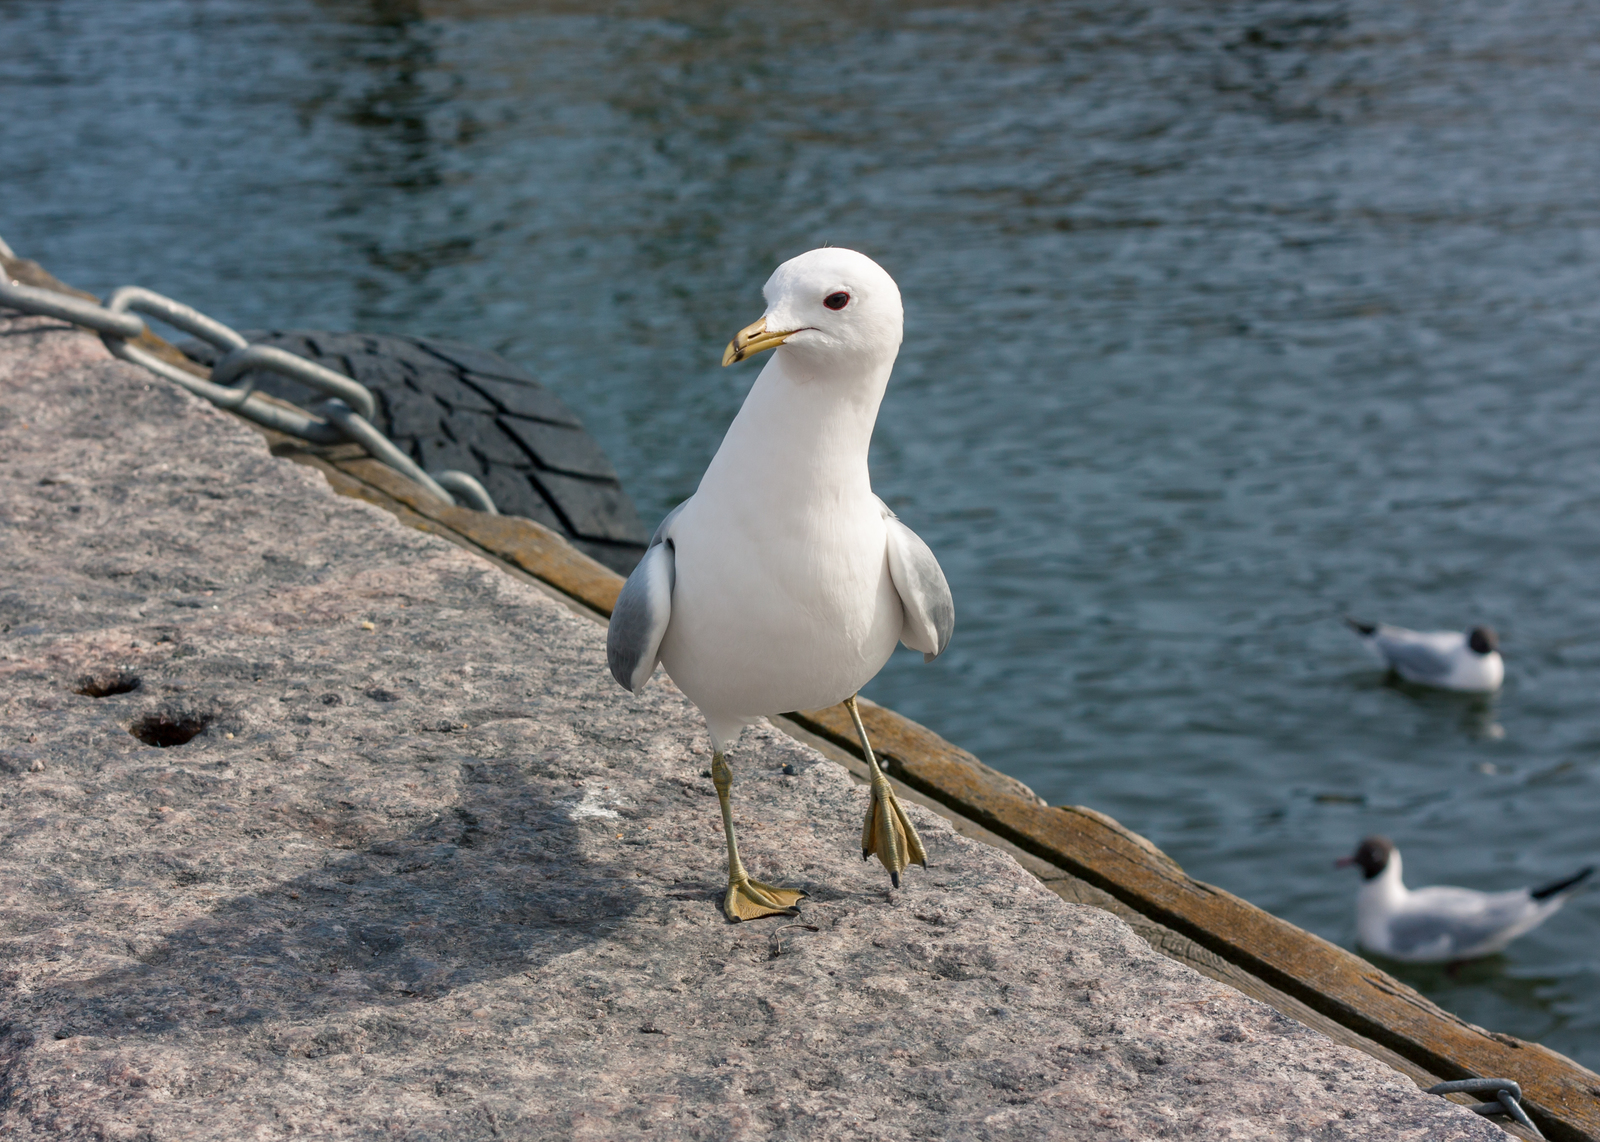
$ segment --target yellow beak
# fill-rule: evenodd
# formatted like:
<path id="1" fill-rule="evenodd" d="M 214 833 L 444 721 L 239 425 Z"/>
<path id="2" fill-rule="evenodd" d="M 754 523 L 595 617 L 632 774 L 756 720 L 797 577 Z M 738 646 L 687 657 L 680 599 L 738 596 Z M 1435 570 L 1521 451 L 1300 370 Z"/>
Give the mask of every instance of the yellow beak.
<path id="1" fill-rule="evenodd" d="M 766 326 L 766 319 L 762 318 L 738 332 L 726 348 L 722 360 L 723 367 L 739 362 L 765 350 L 779 346 L 797 331 L 769 332 Z"/>

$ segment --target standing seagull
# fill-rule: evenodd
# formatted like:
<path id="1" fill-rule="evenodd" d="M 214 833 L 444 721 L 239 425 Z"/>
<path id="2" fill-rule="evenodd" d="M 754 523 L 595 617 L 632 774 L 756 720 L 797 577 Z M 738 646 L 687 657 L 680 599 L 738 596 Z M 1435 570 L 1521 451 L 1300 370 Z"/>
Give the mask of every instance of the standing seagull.
<path id="1" fill-rule="evenodd" d="M 1594 871 L 1590 866 L 1569 877 L 1538 888 L 1488 893 L 1458 887 L 1440 886 L 1409 890 L 1403 885 L 1401 855 L 1386 837 L 1368 836 L 1351 856 L 1338 860 L 1338 866 L 1360 866 L 1365 879 L 1357 900 L 1358 939 L 1364 948 L 1391 958 L 1411 962 L 1443 962 L 1469 959 L 1498 952 L 1511 941 L 1547 920 Z"/>
<path id="2" fill-rule="evenodd" d="M 896 283 L 880 266 L 859 252 L 831 248 L 810 251 L 780 265 L 765 285 L 766 315 L 737 334 L 723 355 L 724 366 L 774 348 L 693 496 L 665 517 L 617 600 L 608 633 L 608 665 L 620 684 L 634 693 L 649 680 L 658 661 L 705 716 L 713 745 L 712 776 L 720 800 L 730 871 L 724 911 L 732 922 L 788 911 L 806 894 L 751 880 L 738 857 L 729 796 L 732 777 L 724 755 L 747 725 L 764 716 L 844 702 L 851 715 L 871 771 L 871 798 L 862 838 L 863 859 L 876 853 L 898 887 L 900 872 L 912 861 L 926 865 L 924 847 L 875 761 L 854 696 L 884 665 L 898 641 L 932 659 L 944 651 L 953 630 L 955 608 L 944 575 L 930 549 L 871 492 L 867 461 L 871 433 L 902 338 L 902 303 Z"/>
<path id="3" fill-rule="evenodd" d="M 1490 627 L 1478 626 L 1465 633 L 1449 631 L 1424 633 L 1389 625 L 1365 623 L 1347 617 L 1346 622 L 1379 661 L 1411 683 L 1467 692 L 1486 693 L 1498 690 L 1503 680 L 1504 668 L 1495 631 Z"/>

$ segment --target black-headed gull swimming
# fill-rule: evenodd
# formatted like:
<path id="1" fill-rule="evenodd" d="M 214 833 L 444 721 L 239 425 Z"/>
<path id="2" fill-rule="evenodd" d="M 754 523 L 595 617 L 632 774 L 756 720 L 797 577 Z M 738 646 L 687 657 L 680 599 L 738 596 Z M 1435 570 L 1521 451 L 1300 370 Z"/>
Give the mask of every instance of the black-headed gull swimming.
<path id="1" fill-rule="evenodd" d="M 902 337 L 902 302 L 896 283 L 877 263 L 855 251 L 829 248 L 810 251 L 782 264 L 765 284 L 765 316 L 738 333 L 724 355 L 724 366 L 774 348 L 693 495 L 665 518 L 616 602 L 608 633 L 608 663 L 615 678 L 631 692 L 645 685 L 658 662 L 705 716 L 713 745 L 712 778 L 720 799 L 730 869 L 724 911 L 734 922 L 790 910 L 805 894 L 751 880 L 739 859 L 729 800 L 731 773 L 724 757 L 745 726 L 764 716 L 844 702 L 852 716 L 871 770 L 871 798 L 862 840 L 863 858 L 876 853 L 897 885 L 908 863 L 927 863 L 922 843 L 874 759 L 856 706 L 855 695 L 883 666 L 899 641 L 934 658 L 946 648 L 954 625 L 954 605 L 944 576 L 931 550 L 872 493 L 866 460 L 874 423 Z"/>
<path id="2" fill-rule="evenodd" d="M 1569 877 L 1538 888 L 1489 893 L 1459 887 L 1439 886 L 1410 890 L 1403 885 L 1401 855 L 1393 843 L 1383 836 L 1368 836 L 1353 854 L 1338 861 L 1339 866 L 1358 865 L 1366 879 L 1357 897 L 1358 941 L 1367 950 L 1401 961 L 1427 963 L 1457 961 L 1493 954 L 1550 917 L 1595 870 L 1590 866 Z"/>
<path id="3" fill-rule="evenodd" d="M 1378 660 L 1405 680 L 1413 683 L 1464 692 L 1487 693 L 1497 690 L 1503 681 L 1504 665 L 1498 650 L 1498 639 L 1493 628 L 1478 625 L 1467 632 L 1419 632 L 1389 625 L 1365 623 L 1347 617 L 1346 622 Z"/>

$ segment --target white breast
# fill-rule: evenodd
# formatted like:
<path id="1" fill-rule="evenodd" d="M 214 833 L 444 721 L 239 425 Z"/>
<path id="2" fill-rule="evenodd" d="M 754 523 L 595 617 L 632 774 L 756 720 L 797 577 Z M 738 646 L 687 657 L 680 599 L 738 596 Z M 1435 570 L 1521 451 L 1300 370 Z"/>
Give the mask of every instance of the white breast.
<path id="1" fill-rule="evenodd" d="M 1452 689 L 1473 692 L 1490 692 L 1498 689 L 1503 682 L 1504 672 L 1503 658 L 1496 650 L 1481 655 L 1464 646 L 1458 654 L 1446 686 Z"/>
<path id="2" fill-rule="evenodd" d="M 888 571 L 885 528 L 876 500 L 853 506 L 843 521 L 837 513 L 826 530 L 803 525 L 785 532 L 778 541 L 724 514 L 713 529 L 705 525 L 720 505 L 696 495 L 676 522 L 676 573 L 671 622 L 661 648 L 661 661 L 674 681 L 709 718 L 723 717 L 746 721 L 762 716 L 834 704 L 853 694 L 879 671 L 894 649 L 904 620 Z"/>

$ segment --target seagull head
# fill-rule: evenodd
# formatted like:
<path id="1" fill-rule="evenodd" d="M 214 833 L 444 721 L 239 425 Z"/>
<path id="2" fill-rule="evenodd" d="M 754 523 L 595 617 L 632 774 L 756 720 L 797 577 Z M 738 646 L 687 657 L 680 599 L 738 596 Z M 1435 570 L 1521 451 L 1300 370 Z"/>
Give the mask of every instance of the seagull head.
<path id="1" fill-rule="evenodd" d="M 1347 867 L 1353 865 L 1360 867 L 1366 880 L 1370 880 L 1381 874 L 1388 865 L 1396 850 L 1394 844 L 1386 837 L 1375 835 L 1364 838 L 1354 853 L 1337 861 L 1337 867 Z"/>
<path id="2" fill-rule="evenodd" d="M 1472 650 L 1480 655 L 1486 655 L 1498 650 L 1498 638 L 1496 632 L 1492 628 L 1484 626 L 1473 627 L 1469 633 L 1468 644 Z"/>
<path id="3" fill-rule="evenodd" d="M 739 332 L 724 350 L 723 366 L 733 364 L 768 349 L 782 348 L 784 361 L 798 377 L 858 376 L 875 371 L 894 360 L 902 339 L 903 311 L 899 290 L 891 276 L 873 260 L 855 250 L 824 248 L 806 252 L 778 266 L 762 290 L 768 306 L 762 318 Z"/>

